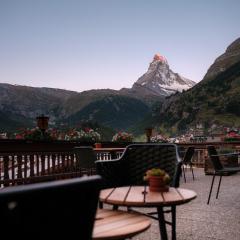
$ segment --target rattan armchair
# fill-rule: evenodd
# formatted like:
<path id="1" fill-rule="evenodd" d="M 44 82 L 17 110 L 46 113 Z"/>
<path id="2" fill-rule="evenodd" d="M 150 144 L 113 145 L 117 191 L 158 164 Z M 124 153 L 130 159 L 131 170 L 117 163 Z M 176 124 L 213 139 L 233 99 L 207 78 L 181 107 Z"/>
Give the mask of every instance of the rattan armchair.
<path id="1" fill-rule="evenodd" d="M 179 179 L 181 171 L 181 167 L 182 163 L 180 159 L 178 153 L 176 144 L 132 144 L 127 147 L 120 158 L 111 160 L 103 161 L 100 160 L 95 162 L 96 163 L 97 173 L 103 177 L 104 181 L 104 188 L 117 187 L 131 185 L 144 185 L 143 177 L 147 170 L 153 168 L 160 168 L 165 170 L 169 175 L 171 179 L 170 185 L 174 187 L 179 187 Z"/>
<path id="2" fill-rule="evenodd" d="M 143 179 L 143 177 L 147 170 L 153 168 L 160 168 L 165 170 L 169 175 L 171 179 L 170 186 L 175 187 L 179 187 L 179 178 L 180 178 L 182 162 L 178 155 L 177 146 L 174 144 L 132 144 L 127 147 L 121 157 L 118 159 L 103 161 L 96 161 L 97 173 L 102 176 L 104 183 L 103 183 L 105 188 L 118 187 L 132 185 L 142 185 L 146 184 Z M 171 209 L 166 211 L 172 213 L 172 222 L 167 223 L 172 225 L 172 239 L 176 239 L 176 206 L 171 206 Z M 147 214 L 152 218 L 157 220 L 160 218 L 152 216 L 157 213 L 155 212 Z"/>

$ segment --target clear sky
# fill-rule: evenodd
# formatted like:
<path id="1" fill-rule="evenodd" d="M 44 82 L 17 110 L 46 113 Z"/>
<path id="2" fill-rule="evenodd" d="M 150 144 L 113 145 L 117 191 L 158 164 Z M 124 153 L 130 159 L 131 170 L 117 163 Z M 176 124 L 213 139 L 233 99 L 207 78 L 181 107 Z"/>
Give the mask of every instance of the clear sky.
<path id="1" fill-rule="evenodd" d="M 39 87 L 50 87 L 81 91 L 91 89 L 106 88 L 119 89 L 123 87 L 130 87 L 147 69 L 155 53 L 160 53 L 166 57 L 172 70 L 192 80 L 200 81 L 217 56 L 223 53 L 228 45 L 240 36 L 240 0 L 234 0 L 141 0 L 42 0 L 0 0 L 0 82 Z"/>

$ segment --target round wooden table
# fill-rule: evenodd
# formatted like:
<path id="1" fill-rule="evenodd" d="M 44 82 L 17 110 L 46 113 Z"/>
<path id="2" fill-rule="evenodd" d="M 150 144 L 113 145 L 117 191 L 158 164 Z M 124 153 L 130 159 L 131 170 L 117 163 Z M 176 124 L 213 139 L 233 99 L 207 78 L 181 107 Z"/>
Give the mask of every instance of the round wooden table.
<path id="1" fill-rule="evenodd" d="M 96 216 L 93 233 L 93 240 L 100 240 L 121 239 L 130 238 L 146 230 L 150 227 L 151 223 L 149 218 L 137 213 L 131 213 L 122 211 L 114 210 L 99 209 Z"/>
<path id="2" fill-rule="evenodd" d="M 166 240 L 168 239 L 167 234 L 166 227 L 166 223 L 163 208 L 167 206 L 171 207 L 172 217 L 172 239 L 176 239 L 176 206 L 179 205 L 184 204 L 196 198 L 197 194 L 191 190 L 180 188 L 169 188 L 169 192 L 150 192 L 148 186 L 126 186 L 128 187 L 123 187 L 107 189 L 101 191 L 100 196 L 100 202 L 111 204 L 116 206 L 139 207 L 156 207 L 157 209 L 158 218 L 161 236 L 161 239 Z"/>

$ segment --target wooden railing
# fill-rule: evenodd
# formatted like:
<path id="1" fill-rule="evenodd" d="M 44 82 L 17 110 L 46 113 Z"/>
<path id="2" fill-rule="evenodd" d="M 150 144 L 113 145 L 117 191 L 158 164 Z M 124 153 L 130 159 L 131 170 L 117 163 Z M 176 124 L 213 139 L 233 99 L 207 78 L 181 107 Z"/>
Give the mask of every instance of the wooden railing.
<path id="1" fill-rule="evenodd" d="M 85 174 L 91 175 L 96 173 L 94 168 L 87 169 L 81 167 L 81 160 L 77 160 L 76 156 L 73 150 L 76 146 L 88 145 L 93 146 L 93 144 L 86 143 L 61 141 L 44 142 L 5 140 L 0 140 L 0 187 L 4 187 L 9 186 L 44 181 L 81 176 Z M 234 142 L 230 143 L 192 143 L 178 144 L 182 149 L 186 149 L 189 146 L 195 146 L 195 154 L 193 160 L 195 165 L 199 167 L 204 167 L 206 159 L 208 156 L 206 149 L 207 145 L 214 145 L 217 149 L 224 148 L 230 148 L 234 151 L 240 151 L 240 142 Z M 119 145 L 115 143 L 103 143 L 103 148 L 95 149 L 97 159 L 105 161 L 115 158 L 119 158 L 124 150 L 124 148 L 128 143 Z"/>
<path id="2" fill-rule="evenodd" d="M 205 167 L 206 160 L 209 158 L 207 150 L 207 146 L 210 145 L 214 145 L 217 150 L 224 149 L 230 149 L 234 152 L 240 152 L 240 142 L 207 142 L 203 143 L 184 143 L 178 144 L 179 147 L 185 149 L 186 151 L 187 147 L 191 146 L 195 147 L 195 152 L 193 158 L 193 163 L 198 167 Z M 240 162 L 240 157 L 239 160 Z"/>
<path id="3" fill-rule="evenodd" d="M 116 159 L 120 157 L 125 149 L 126 148 L 98 148 L 96 149 L 96 148 L 94 149 L 96 154 L 96 159 L 99 160 L 108 161 L 106 160 Z"/>
<path id="4" fill-rule="evenodd" d="M 87 169 L 81 168 L 81 164 L 78 160 L 73 152 L 61 152 L 26 152 L 4 153 L 0 153 L 0 187 L 7 186 L 23 184 L 41 181 L 47 180 L 55 178 L 57 179 L 74 177 L 78 176 L 82 176 L 84 174 L 91 175 L 94 173 L 94 169 Z"/>

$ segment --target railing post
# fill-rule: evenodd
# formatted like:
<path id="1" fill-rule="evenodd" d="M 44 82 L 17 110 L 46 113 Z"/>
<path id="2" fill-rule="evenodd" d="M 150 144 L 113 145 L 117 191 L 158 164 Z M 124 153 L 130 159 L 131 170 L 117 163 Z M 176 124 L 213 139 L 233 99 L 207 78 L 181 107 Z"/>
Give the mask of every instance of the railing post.
<path id="1" fill-rule="evenodd" d="M 61 168 L 61 172 L 64 172 L 64 170 L 66 167 L 66 155 L 62 153 L 61 156 L 62 161 Z"/>
<path id="2" fill-rule="evenodd" d="M 56 154 L 52 154 L 51 159 L 52 157 L 52 172 L 55 173 L 55 166 Z"/>
<path id="3" fill-rule="evenodd" d="M 34 175 L 34 156 L 32 153 L 30 156 L 30 177 L 33 177 Z"/>
<path id="4" fill-rule="evenodd" d="M 50 159 L 51 161 L 51 155 L 49 154 L 46 155 L 47 159 L 47 173 L 50 174 L 51 172 L 51 164 Z"/>
<path id="5" fill-rule="evenodd" d="M 11 157 L 11 168 L 9 167 L 11 170 L 11 177 L 13 181 L 16 177 L 15 170 L 14 156 L 9 156 L 9 162 Z"/>
<path id="6" fill-rule="evenodd" d="M 3 165 L 4 175 L 4 184 L 2 185 L 6 186 L 4 187 L 9 186 L 9 156 L 4 156 L 3 159 L 3 163 L 4 167 Z"/>
<path id="7" fill-rule="evenodd" d="M 76 168 L 75 167 L 74 158 L 74 154 L 71 154 L 70 157 L 70 166 L 71 166 L 70 168 L 73 172 Z"/>
<path id="8" fill-rule="evenodd" d="M 41 162 L 41 175 L 45 175 L 45 154 L 41 154 L 40 156 Z"/>
<path id="9" fill-rule="evenodd" d="M 22 179 L 23 178 L 22 171 L 22 157 L 24 157 L 20 154 L 18 154 L 17 157 L 17 170 L 18 168 L 17 173 L 18 171 L 17 175 L 17 179 Z M 18 185 L 21 184 L 18 180 L 18 184 L 17 182 Z"/>
<path id="10" fill-rule="evenodd" d="M 24 159 L 24 173 L 23 171 L 24 175 L 25 180 L 27 177 L 27 172 L 28 168 L 27 170 L 28 166 L 29 155 L 24 155 L 23 159 L 24 157 L 23 161 Z"/>
<path id="11" fill-rule="evenodd" d="M 39 156 L 40 158 L 39 154 L 36 154 L 36 175 L 39 176 L 40 171 L 39 167 L 40 165 Z"/>

